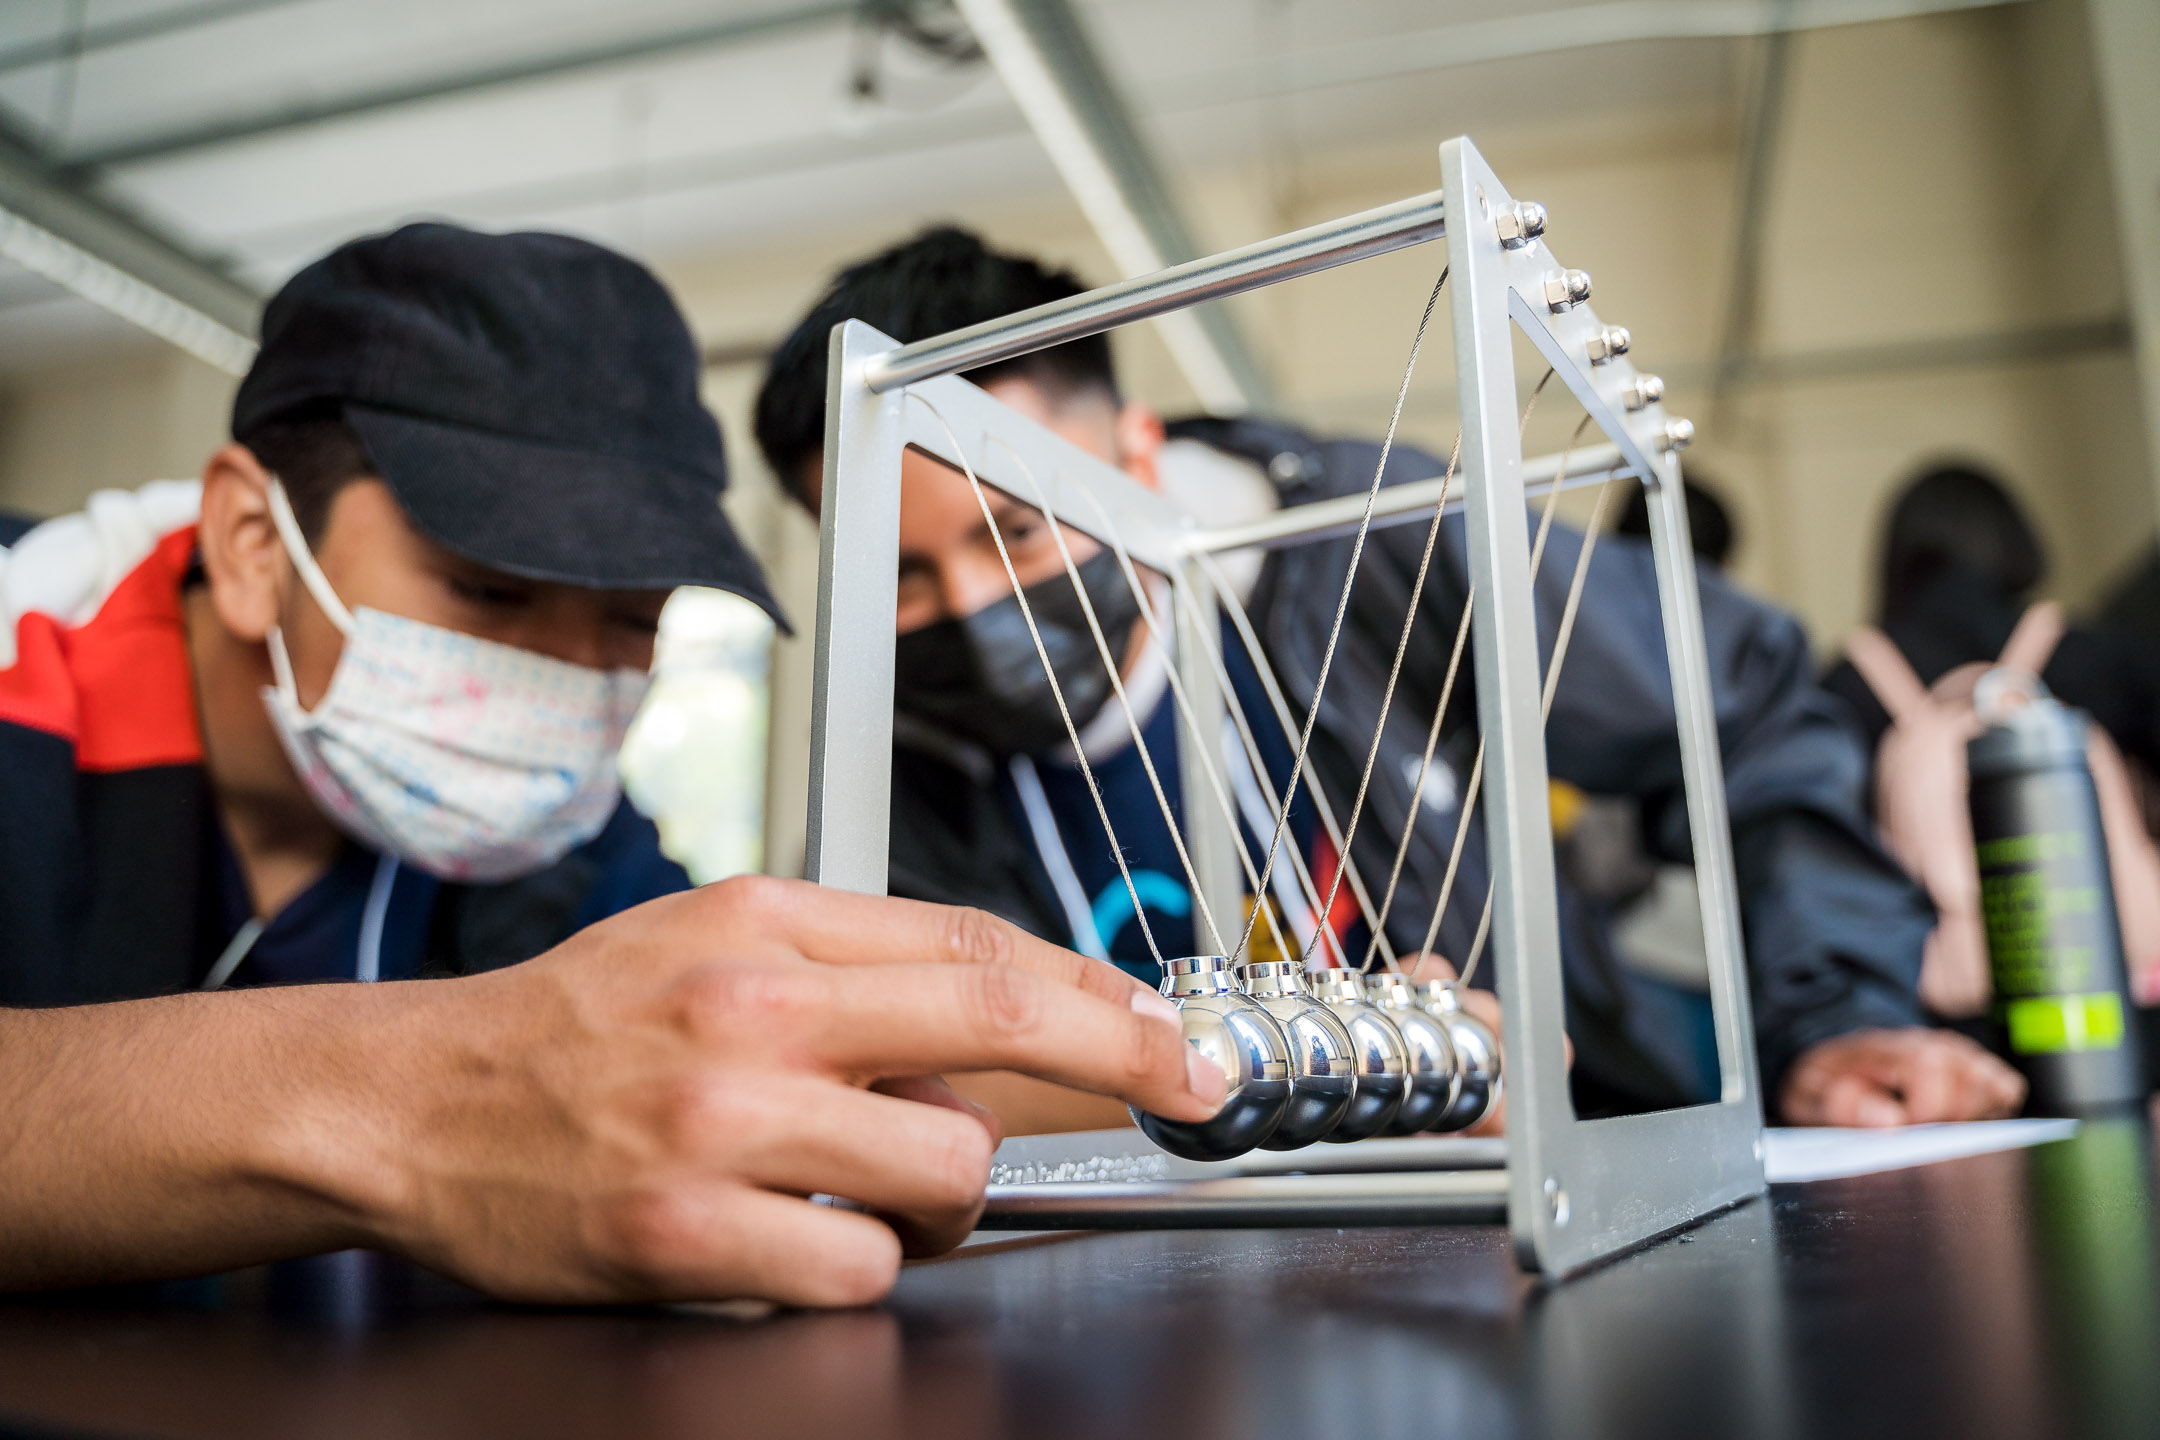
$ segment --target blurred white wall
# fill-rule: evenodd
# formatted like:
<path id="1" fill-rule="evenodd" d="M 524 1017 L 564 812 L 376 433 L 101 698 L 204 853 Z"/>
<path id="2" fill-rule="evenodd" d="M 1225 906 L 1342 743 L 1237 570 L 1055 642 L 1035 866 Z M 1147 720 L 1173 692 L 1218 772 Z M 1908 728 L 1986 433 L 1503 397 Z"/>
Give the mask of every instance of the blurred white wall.
<path id="1" fill-rule="evenodd" d="M 120 356 L 0 376 L 0 507 L 46 516 L 71 511 L 93 490 L 115 487 L 131 488 L 152 479 L 199 475 L 204 460 L 227 436 L 234 379 L 176 349 L 148 340 L 130 346 Z"/>

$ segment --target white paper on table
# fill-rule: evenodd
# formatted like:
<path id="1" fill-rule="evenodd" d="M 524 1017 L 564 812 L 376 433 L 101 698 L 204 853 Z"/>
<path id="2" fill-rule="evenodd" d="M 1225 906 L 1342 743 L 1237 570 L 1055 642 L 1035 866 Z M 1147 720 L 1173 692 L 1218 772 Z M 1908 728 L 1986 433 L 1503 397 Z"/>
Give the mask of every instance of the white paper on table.
<path id="1" fill-rule="evenodd" d="M 1867 1174 L 2067 1139 L 2076 1133 L 2078 1122 L 2073 1119 L 2015 1119 L 2007 1120 L 1926 1124 L 1888 1128 L 1769 1128 L 1764 1131 L 1764 1165 L 1768 1182 L 1793 1183 Z"/>

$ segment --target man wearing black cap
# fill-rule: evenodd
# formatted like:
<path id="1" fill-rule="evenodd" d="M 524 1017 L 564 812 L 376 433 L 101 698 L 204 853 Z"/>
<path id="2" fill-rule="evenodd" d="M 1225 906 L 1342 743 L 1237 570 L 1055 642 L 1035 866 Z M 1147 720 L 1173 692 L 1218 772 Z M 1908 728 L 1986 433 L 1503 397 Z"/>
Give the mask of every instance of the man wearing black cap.
<path id="1" fill-rule="evenodd" d="M 232 443 L 210 458 L 201 483 L 106 496 L 18 548 L 15 610 L 63 644 L 23 647 L 7 683 L 28 699 L 5 742 L 31 768 L 80 772 L 82 845 L 28 844 L 1 886 L 0 999 L 49 1005 L 262 981 L 465 973 L 527 958 L 608 913 L 688 885 L 647 822 L 618 801 L 614 754 L 642 694 L 659 608 L 675 585 L 717 585 L 780 612 L 717 503 L 727 477 L 718 426 L 698 402 L 695 350 L 669 298 L 649 274 L 620 256 L 563 236 L 482 236 L 443 225 L 418 225 L 347 246 L 297 275 L 265 312 L 262 351 L 235 398 Z M 69 693 L 60 671 L 107 663 L 128 676 L 123 727 L 39 712 L 34 697 Z M 149 590 L 186 635 L 187 671 L 137 605 Z M 53 816 L 19 812 L 10 821 L 50 840 Z"/>
<path id="2" fill-rule="evenodd" d="M 394 1247 L 501 1293 L 545 1299 L 754 1294 L 813 1303 L 857 1303 L 889 1285 L 902 1248 L 952 1244 L 979 1208 L 995 1125 L 936 1081 L 938 1071 L 1015 1066 L 1182 1114 L 1206 1114 L 1222 1095 L 1220 1073 L 1190 1063 L 1168 1004 L 1132 981 L 980 915 L 751 878 L 694 892 L 618 794 L 614 754 L 642 693 L 659 608 L 674 585 L 716 585 L 778 610 L 718 506 L 726 468 L 689 333 L 657 280 L 622 256 L 567 238 L 417 226 L 350 244 L 302 272 L 272 301 L 226 445 L 195 481 L 104 494 L 0 554 L 0 1006 L 0 1037 L 0 1287 L 188 1273 L 344 1245 Z M 816 1191 L 859 1199 L 887 1221 L 803 1202 Z M 296 987 L 280 982 L 421 977 L 436 983 Z"/>

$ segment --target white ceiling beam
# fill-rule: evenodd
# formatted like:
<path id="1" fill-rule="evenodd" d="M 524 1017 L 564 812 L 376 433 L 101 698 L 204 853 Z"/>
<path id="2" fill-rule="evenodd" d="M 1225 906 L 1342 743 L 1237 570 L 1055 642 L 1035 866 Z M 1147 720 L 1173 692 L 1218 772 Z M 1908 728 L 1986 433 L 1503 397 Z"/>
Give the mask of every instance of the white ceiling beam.
<path id="1" fill-rule="evenodd" d="M 0 74 L 51 64 L 70 64 L 96 53 L 146 42 L 297 2 L 293 0 L 205 0 L 201 3 L 143 13 L 100 24 L 62 25 L 45 37 L 0 50 Z"/>
<path id="2" fill-rule="evenodd" d="M 1200 253 L 1155 159 L 1065 0 L 958 0 L 958 6 L 1007 88 L 1122 274 L 1129 278 L 1195 259 Z M 1230 415 L 1267 405 L 1272 393 L 1264 372 L 1229 313 L 1217 304 L 1168 314 L 1153 321 L 1205 409 Z"/>
<path id="3" fill-rule="evenodd" d="M 1495 61 L 1645 41 L 1733 39 L 1903 19 L 1995 7 L 2025 0 L 1607 0 L 1601 3 L 1457 23 L 1369 39 L 1302 48 L 1255 63 L 1232 64 L 1178 81 L 1188 100 L 1212 103 L 1386 80 Z"/>
<path id="4" fill-rule="evenodd" d="M 254 353 L 262 297 L 167 237 L 116 208 L 55 178 L 45 160 L 22 143 L 0 134 L 0 255 L 223 370 L 243 374 Z"/>
<path id="5" fill-rule="evenodd" d="M 318 100 L 219 114 L 168 129 L 124 136 L 63 155 L 68 170 L 84 172 L 151 161 L 386 110 L 650 59 L 665 59 L 707 48 L 718 48 L 842 22 L 857 12 L 856 0 L 814 0 L 764 13 L 721 20 L 450 71 Z"/>

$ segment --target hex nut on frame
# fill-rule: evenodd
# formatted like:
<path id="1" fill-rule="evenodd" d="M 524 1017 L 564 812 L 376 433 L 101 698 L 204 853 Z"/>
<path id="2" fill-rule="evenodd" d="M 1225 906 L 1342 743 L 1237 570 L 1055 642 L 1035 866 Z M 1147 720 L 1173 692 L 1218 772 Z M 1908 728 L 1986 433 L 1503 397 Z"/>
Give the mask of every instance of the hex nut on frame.
<path id="1" fill-rule="evenodd" d="M 1587 301 L 1590 297 L 1592 282 L 1588 272 L 1577 270 L 1566 270 L 1553 275 L 1545 281 L 1545 295 L 1550 309 L 1557 314 Z"/>
<path id="2" fill-rule="evenodd" d="M 1675 452 L 1685 449 L 1692 443 L 1695 435 L 1695 427 L 1689 419 L 1677 418 L 1667 422 L 1658 434 L 1657 444 L 1660 451 Z"/>
<path id="3" fill-rule="evenodd" d="M 1622 391 L 1622 398 L 1626 409 L 1631 412 L 1639 411 L 1660 402 L 1664 393 L 1664 383 L 1659 376 L 1646 374 L 1639 377 Z"/>
<path id="4" fill-rule="evenodd" d="M 1588 358 L 1592 365 L 1602 365 L 1628 352 L 1631 340 L 1628 330 L 1623 327 L 1608 326 L 1588 339 L 1586 346 Z"/>
<path id="5" fill-rule="evenodd" d="M 1498 237 L 1504 248 L 1512 250 L 1521 248 L 1533 242 L 1545 232 L 1547 216 L 1545 209 L 1540 203 L 1524 201 L 1512 204 L 1501 211 L 1495 221 Z"/>

